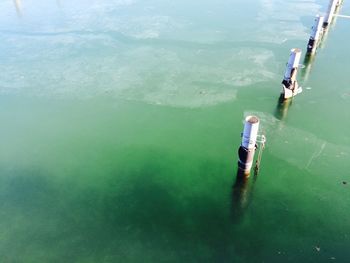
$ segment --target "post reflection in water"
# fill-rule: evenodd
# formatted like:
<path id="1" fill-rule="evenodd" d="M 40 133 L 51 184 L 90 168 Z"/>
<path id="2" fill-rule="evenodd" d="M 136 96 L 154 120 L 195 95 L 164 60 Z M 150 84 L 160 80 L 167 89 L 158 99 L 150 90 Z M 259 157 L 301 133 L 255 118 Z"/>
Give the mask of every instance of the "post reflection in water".
<path id="1" fill-rule="evenodd" d="M 284 99 L 283 95 L 281 95 L 278 99 L 278 100 L 275 112 L 275 117 L 280 120 L 284 120 L 286 118 L 288 111 L 289 108 L 292 103 L 293 99 Z"/>
<path id="2" fill-rule="evenodd" d="M 325 28 L 324 27 L 322 38 L 320 39 L 319 48 L 323 49 L 325 47 L 328 36 L 330 30 L 334 28 L 337 22 L 338 17 L 337 14 L 339 13 L 339 9 L 340 8 L 336 9 L 335 14 L 330 24 Z"/>
<path id="3" fill-rule="evenodd" d="M 236 178 L 235 182 L 232 188 L 232 217 L 233 221 L 240 221 L 245 211 L 249 205 L 251 200 L 252 194 L 257 177 L 256 173 L 253 177 L 251 183 L 249 183 L 249 175 L 245 174 L 242 170 L 238 169 L 237 171 Z"/>
<path id="4" fill-rule="evenodd" d="M 309 77 L 312 67 L 313 63 L 315 59 L 315 54 L 306 54 L 304 58 L 304 59 L 303 63 L 304 67 L 301 72 L 302 78 L 303 76 L 304 81 L 307 81 Z"/>
<path id="5" fill-rule="evenodd" d="M 14 4 L 15 4 L 16 12 L 19 18 L 20 17 L 22 16 L 22 5 L 21 0 L 13 0 Z"/>

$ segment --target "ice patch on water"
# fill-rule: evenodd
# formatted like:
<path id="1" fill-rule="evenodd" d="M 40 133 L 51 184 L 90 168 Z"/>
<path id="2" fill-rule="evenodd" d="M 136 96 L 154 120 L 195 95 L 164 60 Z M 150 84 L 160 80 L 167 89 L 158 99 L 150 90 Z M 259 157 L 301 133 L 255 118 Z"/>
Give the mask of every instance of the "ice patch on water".
<path id="1" fill-rule="evenodd" d="M 115 20 L 115 18 L 108 18 L 115 21 L 106 21 L 104 24 L 104 30 L 115 30 L 127 36 L 134 37 L 138 39 L 144 39 L 157 38 L 163 33 L 173 30 L 176 26 L 176 22 L 168 16 L 151 15 L 149 16 L 139 16 L 135 17 L 131 16 L 125 16 L 121 19 Z"/>
<path id="2" fill-rule="evenodd" d="M 159 36 L 159 32 L 158 32 L 154 30 L 146 30 L 140 33 L 135 34 L 134 37 L 138 39 L 151 39 L 158 38 Z"/>
<path id="3" fill-rule="evenodd" d="M 261 8 L 259 14 L 258 12 L 257 21 L 261 24 L 256 34 L 258 41 L 268 42 L 280 44 L 288 40 L 302 40 L 308 37 L 310 29 L 302 24 L 301 17 L 319 14 L 322 6 L 317 4 L 315 0 L 296 0 L 292 1 L 276 0 L 260 0 Z"/>
<path id="4" fill-rule="evenodd" d="M 260 133 L 263 133 L 267 138 L 267 142 L 266 146 L 271 154 L 301 169 L 305 169 L 318 172 L 330 170 L 328 159 L 332 159 L 332 169 L 337 169 L 342 167 L 345 169 L 344 165 L 347 164 L 347 160 L 350 155 L 350 148 L 345 146 L 332 143 L 320 138 L 315 134 L 296 128 L 288 126 L 285 122 L 279 120 L 272 115 L 268 113 L 256 111 L 245 111 L 243 116 L 256 115 L 260 120 Z M 301 154 L 304 158 L 299 158 Z"/>
<path id="5" fill-rule="evenodd" d="M 343 99 L 349 99 L 350 97 L 350 91 L 347 91 L 343 93 L 342 92 L 341 97 Z"/>
<path id="6" fill-rule="evenodd" d="M 67 3 L 61 7 L 65 12 L 64 22 L 57 12 L 57 23 L 45 23 L 35 19 L 35 27 L 23 27 L 20 31 L 6 34 L 0 44 L 0 49 L 7 53 L 0 67 L 4 77 L 0 81 L 0 92 L 20 92 L 35 96 L 54 96 L 84 99 L 107 94 L 118 99 L 136 100 L 159 105 L 167 105 L 179 107 L 197 107 L 213 105 L 236 99 L 238 89 L 262 82 L 274 80 L 280 77 L 275 75 L 276 63 L 273 52 L 264 48 L 244 48 L 216 46 L 218 28 L 198 27 L 192 17 L 186 18 L 165 15 L 156 8 L 148 8 L 139 2 L 128 0 L 114 0 L 107 2 Z M 183 41 L 173 33 L 180 29 Z M 198 46 L 201 39 L 205 40 Z"/>
<path id="7" fill-rule="evenodd" d="M 71 33 L 46 36 L 9 36 L 1 46 L 11 46 L 7 57 L 0 66 L 3 76 L 0 81 L 0 92 L 18 91 L 34 96 L 47 96 L 75 98 L 84 99 L 107 94 L 118 99 L 135 100 L 153 104 L 180 107 L 197 107 L 208 106 L 236 99 L 238 89 L 276 78 L 273 72 L 276 63 L 273 53 L 269 50 L 261 48 L 227 48 L 222 50 L 214 49 L 210 46 L 195 50 L 191 45 L 182 47 L 162 45 L 162 42 L 154 47 L 140 43 L 131 46 L 118 41 L 108 34 L 77 34 Z"/>

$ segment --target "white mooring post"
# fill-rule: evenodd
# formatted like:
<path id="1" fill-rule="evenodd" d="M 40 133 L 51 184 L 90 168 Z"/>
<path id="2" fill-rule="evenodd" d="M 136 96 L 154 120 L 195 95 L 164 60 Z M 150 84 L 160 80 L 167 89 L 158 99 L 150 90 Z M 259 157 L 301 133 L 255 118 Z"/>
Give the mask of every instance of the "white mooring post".
<path id="1" fill-rule="evenodd" d="M 338 0 L 336 8 L 336 10 L 339 8 L 343 1 L 344 0 Z"/>
<path id="2" fill-rule="evenodd" d="M 322 16 L 317 15 L 314 21 L 314 25 L 312 26 L 311 33 L 307 47 L 307 53 L 313 54 L 316 50 L 317 46 L 318 43 L 323 31 L 323 27 L 324 17 Z"/>
<path id="3" fill-rule="evenodd" d="M 284 78 L 282 82 L 282 98 L 287 99 L 292 97 L 296 95 L 302 91 L 301 87 L 299 87 L 299 86 L 296 79 L 300 60 L 301 56 L 301 49 L 296 48 L 292 48 L 291 51 L 284 76 Z"/>
<path id="4" fill-rule="evenodd" d="M 324 20 L 323 27 L 325 28 L 331 23 L 336 9 L 339 4 L 339 0 L 330 0 L 326 15 Z"/>
<path id="5" fill-rule="evenodd" d="M 21 0 L 14 0 L 15 8 L 16 8 L 17 16 L 20 17 L 22 16 L 22 5 Z"/>
<path id="6" fill-rule="evenodd" d="M 249 175 L 251 168 L 252 168 L 255 151 L 257 147 L 257 139 L 259 128 L 259 119 L 255 116 L 247 116 L 245 120 L 244 129 L 242 135 L 242 141 L 238 151 L 239 160 L 238 163 L 238 167 L 245 175 Z"/>

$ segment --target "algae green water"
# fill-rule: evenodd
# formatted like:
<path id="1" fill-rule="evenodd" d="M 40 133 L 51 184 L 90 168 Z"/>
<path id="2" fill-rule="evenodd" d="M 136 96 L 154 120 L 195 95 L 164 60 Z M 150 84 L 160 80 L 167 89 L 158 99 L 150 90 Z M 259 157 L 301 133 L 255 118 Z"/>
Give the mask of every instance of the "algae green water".
<path id="1" fill-rule="evenodd" d="M 83 1 L 1 0 L 0 8 L 0 262 L 330 262 L 350 262 L 350 162 L 350 90 L 348 78 L 350 62 L 350 19 L 338 16 L 329 29 L 313 61 L 304 65 L 299 74 L 299 83 L 304 90 L 284 108 L 276 105 L 290 48 L 299 47 L 305 50 L 314 15 L 325 12 L 329 2 L 324 0 L 198 1 L 122 0 L 100 1 L 93 0 Z M 237 155 L 244 118 L 248 114 L 255 114 L 261 119 L 261 129 L 267 139 L 258 178 L 251 176 L 247 182 L 236 183 Z M 339 13 L 350 16 L 350 2 L 345 0 Z"/>

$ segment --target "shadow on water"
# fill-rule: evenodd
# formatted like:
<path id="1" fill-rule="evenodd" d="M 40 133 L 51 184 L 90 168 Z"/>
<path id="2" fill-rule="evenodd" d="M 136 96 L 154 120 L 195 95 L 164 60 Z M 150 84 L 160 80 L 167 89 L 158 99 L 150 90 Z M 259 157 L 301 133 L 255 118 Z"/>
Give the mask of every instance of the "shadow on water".
<path id="1" fill-rule="evenodd" d="M 267 246 L 272 233 L 285 233 L 285 227 L 292 227 L 298 219 L 298 238 L 307 232 L 319 237 L 324 231 L 319 227 L 310 229 L 314 215 L 308 220 L 300 219 L 298 210 L 286 210 L 289 206 L 288 201 L 279 192 L 269 198 L 280 202 L 271 202 L 261 207 L 262 202 L 252 203 L 257 178 L 252 175 L 249 179 L 237 173 L 233 187 L 229 187 L 229 173 L 220 160 L 195 158 L 146 149 L 132 148 L 127 154 L 128 163 L 123 162 L 97 175 L 93 171 L 93 180 L 87 183 L 86 179 L 91 176 L 87 171 L 79 169 L 65 174 L 59 174 L 36 168 L 0 168 L 0 256 L 5 262 L 182 262 L 255 262 L 260 259 L 270 259 L 279 256 L 274 249 L 281 249 L 279 242 L 285 242 L 285 234 L 281 235 L 281 240 Z M 279 258 L 274 261 L 266 260 L 264 262 L 286 262 Z M 276 205 L 278 209 L 272 218 L 265 215 L 276 211 Z M 277 222 L 286 222 L 283 226 Z M 224 184 L 216 182 L 225 180 Z"/>
<path id="2" fill-rule="evenodd" d="M 133 149 L 134 155 L 127 156 L 129 160 L 123 168 L 118 165 L 105 174 L 99 174 L 94 181 L 96 185 L 86 182 L 83 178 L 89 178 L 90 174 L 79 174 L 86 172 L 78 171 L 70 172 L 68 176 L 58 176 L 36 169 L 1 169 L 0 185 L 1 209 L 0 230 L 3 234 L 0 238 L 0 256 L 11 262 L 53 262 L 66 261 L 97 262 L 104 258 L 108 262 L 139 262 L 143 258 L 144 262 L 169 261 L 178 261 L 223 262 L 236 257 L 233 237 L 229 235 L 231 228 L 228 206 L 223 199 L 226 195 L 219 192 L 221 185 L 211 178 L 216 174 L 224 174 L 221 161 L 195 159 L 188 160 L 188 165 L 179 166 L 177 162 L 191 157 L 171 156 L 161 152 Z M 184 176 L 178 173 L 187 170 L 189 174 Z M 186 182 L 177 181 L 179 176 Z M 208 186 L 214 193 L 208 192 Z M 195 166 L 197 170 L 190 170 Z"/>
<path id="3" fill-rule="evenodd" d="M 317 54 L 307 53 L 306 52 L 303 63 L 304 66 L 301 71 L 301 75 L 304 81 L 307 81 L 310 75 L 311 71 L 315 58 L 315 55 Z"/>
<path id="4" fill-rule="evenodd" d="M 232 188 L 232 205 L 231 209 L 232 219 L 235 223 L 241 221 L 252 199 L 253 194 L 256 181 L 258 177 L 256 173 L 252 176 L 245 174 L 239 168 L 237 171 L 236 178 L 235 182 Z"/>

